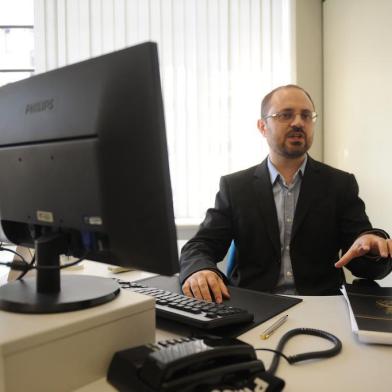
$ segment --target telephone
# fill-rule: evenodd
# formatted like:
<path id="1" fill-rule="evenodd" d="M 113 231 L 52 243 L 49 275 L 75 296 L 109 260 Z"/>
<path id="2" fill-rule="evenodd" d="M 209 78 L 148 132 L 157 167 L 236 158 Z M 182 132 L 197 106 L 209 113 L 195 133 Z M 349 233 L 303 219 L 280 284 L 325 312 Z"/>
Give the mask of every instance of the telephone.
<path id="1" fill-rule="evenodd" d="M 116 353 L 113 358 L 108 371 L 108 381 L 120 391 L 139 392 L 151 392 L 155 391 L 170 392 L 212 392 L 244 390 L 249 391 L 281 391 L 285 384 L 283 380 L 265 371 L 262 361 L 258 360 L 255 351 L 252 346 L 234 338 L 223 338 L 211 336 L 201 338 L 189 337 L 168 340 L 124 350 Z"/>

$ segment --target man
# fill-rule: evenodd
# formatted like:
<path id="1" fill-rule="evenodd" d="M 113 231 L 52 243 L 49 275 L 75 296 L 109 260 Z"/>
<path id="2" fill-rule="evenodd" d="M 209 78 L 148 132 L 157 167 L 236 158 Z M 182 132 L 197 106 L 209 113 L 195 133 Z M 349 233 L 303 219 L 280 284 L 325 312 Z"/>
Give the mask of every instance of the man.
<path id="1" fill-rule="evenodd" d="M 227 278 L 217 269 L 216 263 L 223 259 L 233 239 L 235 246 L 235 264 L 230 280 L 232 284 L 251 289 L 275 293 L 313 295 L 337 295 L 344 278 L 341 267 L 346 266 L 355 276 L 373 279 L 381 279 L 391 271 L 392 242 L 383 230 L 373 229 L 365 212 L 365 205 L 358 195 L 358 185 L 353 175 L 333 168 L 312 159 L 307 153 L 313 142 L 314 124 L 317 116 L 313 102 L 309 94 L 299 86 L 289 85 L 272 90 L 263 100 L 261 110 L 262 117 L 258 122 L 258 128 L 269 144 L 269 155 L 260 165 L 222 177 L 214 208 L 208 210 L 205 219 L 196 235 L 182 248 L 180 277 L 185 295 L 221 302 L 223 298 L 228 298 Z"/>

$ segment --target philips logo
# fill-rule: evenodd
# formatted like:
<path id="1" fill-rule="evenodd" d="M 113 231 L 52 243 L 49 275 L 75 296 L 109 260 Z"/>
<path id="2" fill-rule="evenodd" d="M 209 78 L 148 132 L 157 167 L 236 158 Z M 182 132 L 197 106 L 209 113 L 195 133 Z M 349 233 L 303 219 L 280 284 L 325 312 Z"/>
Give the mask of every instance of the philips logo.
<path id="1" fill-rule="evenodd" d="M 25 114 L 32 114 L 40 112 L 45 111 L 53 110 L 54 106 L 54 99 L 48 99 L 46 100 L 37 102 L 29 104 L 26 105 L 25 110 Z"/>

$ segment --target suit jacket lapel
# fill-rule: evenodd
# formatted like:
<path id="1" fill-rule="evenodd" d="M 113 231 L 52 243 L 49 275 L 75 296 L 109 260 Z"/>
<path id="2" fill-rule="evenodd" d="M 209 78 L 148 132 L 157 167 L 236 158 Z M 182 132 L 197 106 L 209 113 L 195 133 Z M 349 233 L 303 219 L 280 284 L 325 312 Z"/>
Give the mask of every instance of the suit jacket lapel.
<path id="1" fill-rule="evenodd" d="M 313 203 L 315 199 L 319 198 L 323 191 L 323 184 L 319 174 L 319 169 L 316 161 L 315 161 L 308 156 L 308 160 L 303 178 L 295 212 L 292 231 L 291 240 L 293 240 L 299 228 L 308 212 L 309 208 Z"/>
<path id="2" fill-rule="evenodd" d="M 267 161 L 266 159 L 255 169 L 254 187 L 261 211 L 266 224 L 267 230 L 274 247 L 277 253 L 280 254 L 280 239 L 278 222 L 275 202 L 273 196 L 271 182 L 268 170 Z"/>

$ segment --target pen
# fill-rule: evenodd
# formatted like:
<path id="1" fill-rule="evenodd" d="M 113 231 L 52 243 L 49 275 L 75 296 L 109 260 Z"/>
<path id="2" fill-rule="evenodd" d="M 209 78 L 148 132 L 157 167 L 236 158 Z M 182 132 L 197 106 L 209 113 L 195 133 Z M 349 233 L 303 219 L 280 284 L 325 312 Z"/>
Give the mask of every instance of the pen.
<path id="1" fill-rule="evenodd" d="M 287 320 L 288 316 L 287 314 L 279 319 L 262 333 L 260 336 L 260 338 L 264 340 L 268 339 L 273 332 L 274 332 Z"/>

